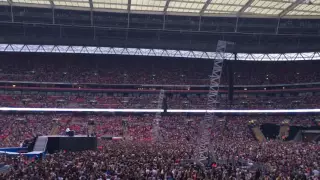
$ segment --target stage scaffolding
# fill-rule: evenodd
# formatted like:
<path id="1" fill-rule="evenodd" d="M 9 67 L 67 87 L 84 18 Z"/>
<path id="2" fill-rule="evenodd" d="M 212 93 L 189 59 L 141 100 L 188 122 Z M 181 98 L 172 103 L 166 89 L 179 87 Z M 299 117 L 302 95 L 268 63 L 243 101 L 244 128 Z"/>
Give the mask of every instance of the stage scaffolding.
<path id="1" fill-rule="evenodd" d="M 152 130 L 153 134 L 153 140 L 154 142 L 158 142 L 162 140 L 162 138 L 160 132 L 160 128 L 159 124 L 161 120 L 161 112 L 157 112 L 155 116 L 155 119 L 153 121 L 153 126 Z M 161 90 L 160 91 L 158 100 L 157 109 L 162 109 L 163 101 L 165 94 L 164 90 L 163 89 Z"/>
<path id="2" fill-rule="evenodd" d="M 215 57 L 212 73 L 210 76 L 210 81 L 209 90 L 206 109 L 208 110 L 212 110 L 217 108 L 218 101 L 219 99 L 218 94 L 223 65 L 223 63 L 225 59 L 225 53 L 227 46 L 227 44 L 231 44 L 231 43 L 224 41 L 219 40 L 217 45 L 216 52 L 216 59 Z M 200 122 L 198 134 L 198 138 L 196 144 L 195 161 L 204 168 L 205 164 L 209 157 L 209 148 L 211 137 L 211 130 L 214 124 L 214 122 L 216 118 L 214 113 L 212 112 L 206 112 L 203 120 Z"/>

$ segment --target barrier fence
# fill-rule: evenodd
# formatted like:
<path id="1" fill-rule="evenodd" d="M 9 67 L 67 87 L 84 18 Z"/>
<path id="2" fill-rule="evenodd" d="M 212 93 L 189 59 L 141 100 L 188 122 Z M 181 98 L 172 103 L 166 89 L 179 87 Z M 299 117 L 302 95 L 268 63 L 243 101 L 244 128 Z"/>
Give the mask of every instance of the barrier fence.
<path id="1" fill-rule="evenodd" d="M 20 112 L 112 112 L 110 113 L 116 112 L 120 112 L 141 113 L 151 113 L 164 112 L 164 109 L 107 109 L 85 108 L 25 108 L 5 107 L 0 107 L 0 111 L 5 112 L 5 111 Z M 238 110 L 232 109 L 228 110 L 218 109 L 214 110 L 192 109 L 168 109 L 167 112 L 170 113 L 207 113 L 205 112 L 213 113 L 217 113 L 232 114 L 236 113 L 255 114 L 259 114 L 264 113 L 268 114 L 291 113 L 320 113 L 320 109 L 274 109 L 264 110 L 254 109 Z"/>

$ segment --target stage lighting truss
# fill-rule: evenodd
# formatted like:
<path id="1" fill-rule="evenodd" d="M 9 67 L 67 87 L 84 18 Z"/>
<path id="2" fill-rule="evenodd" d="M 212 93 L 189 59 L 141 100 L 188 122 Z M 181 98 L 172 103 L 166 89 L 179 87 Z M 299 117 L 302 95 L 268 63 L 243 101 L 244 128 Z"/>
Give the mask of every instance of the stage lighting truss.
<path id="1" fill-rule="evenodd" d="M 218 41 L 216 52 L 217 56 L 214 62 L 212 73 L 210 77 L 210 81 L 208 97 L 207 102 L 207 109 L 217 109 L 217 105 L 219 100 L 218 92 L 219 93 L 220 80 L 222 73 L 223 63 L 225 59 L 225 53 L 227 46 L 227 42 L 225 41 Z M 209 154 L 209 147 L 211 139 L 211 134 L 212 126 L 214 125 L 217 118 L 213 112 L 206 111 L 205 114 L 204 119 L 200 121 L 200 122 L 196 147 L 197 147 L 196 153 L 195 155 L 195 159 L 197 163 L 204 167 L 204 166 Z"/>
<path id="2" fill-rule="evenodd" d="M 217 59 L 217 52 L 194 51 L 163 49 L 132 48 L 108 47 L 80 46 L 75 46 L 53 45 L 36 45 L 14 44 L 0 44 L 0 52 L 17 52 L 24 53 L 22 52 L 45 53 L 58 53 L 81 54 L 104 54 L 109 55 L 113 54 L 120 55 L 150 56 L 165 57 L 196 58 L 201 59 Z M 263 54 L 238 53 L 236 60 L 257 61 L 290 61 L 313 60 L 320 60 L 320 52 L 305 52 L 303 53 L 285 53 L 281 54 L 277 53 Z M 234 60 L 236 55 L 232 53 L 225 53 L 225 60 Z"/>
<path id="3" fill-rule="evenodd" d="M 160 133 L 161 132 L 160 127 L 161 116 L 161 112 L 156 112 L 155 117 L 155 119 L 153 121 L 153 130 L 152 128 L 153 134 L 153 141 L 161 142 L 162 141 L 162 137 Z M 164 90 L 163 89 L 161 90 L 160 91 L 158 100 L 157 109 L 162 109 L 163 101 L 165 94 Z"/>

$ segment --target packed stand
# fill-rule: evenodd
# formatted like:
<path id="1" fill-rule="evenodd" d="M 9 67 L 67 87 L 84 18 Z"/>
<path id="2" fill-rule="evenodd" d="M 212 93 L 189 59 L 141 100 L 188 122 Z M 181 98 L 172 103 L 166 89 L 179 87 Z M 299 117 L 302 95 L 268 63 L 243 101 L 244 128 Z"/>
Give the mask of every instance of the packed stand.
<path id="1" fill-rule="evenodd" d="M 151 114 L 147 114 L 139 116 L 101 115 L 72 115 L 68 113 L 66 114 L 18 114 L 14 115 L 8 114 L 4 114 L 0 115 L 0 122 L 4 125 L 0 127 L 1 147 L 16 146 L 20 146 L 23 141 L 40 135 L 65 135 L 66 129 L 69 128 L 77 134 L 84 135 L 88 134 L 88 122 L 93 121 L 95 125 L 95 135 L 99 138 L 104 136 L 119 137 L 125 137 L 132 140 L 150 142 L 152 139 L 152 124 L 155 117 Z M 195 132 L 199 118 L 191 118 L 187 122 L 183 116 L 165 116 L 161 124 L 162 138 L 168 140 L 179 140 L 187 137 L 189 138 L 193 136 Z"/>
<path id="2" fill-rule="evenodd" d="M 80 93 L 77 95 L 51 95 L 48 93 L 40 93 L 38 94 L 28 95 L 0 94 L 0 107 L 20 107 L 43 108 L 119 108 L 150 109 L 157 109 L 158 101 L 158 94 L 138 94 L 130 93 L 125 95 L 123 94 L 110 95 L 104 94 Z M 219 100 L 218 108 L 224 109 L 228 108 L 237 109 L 292 109 L 317 108 L 320 96 L 316 95 L 312 96 L 286 96 L 282 97 L 268 96 L 251 96 L 244 95 L 240 96 L 236 96 L 232 102 L 228 101 L 226 97 L 221 97 Z M 182 95 L 184 94 L 168 94 L 166 100 L 169 109 L 205 109 L 206 107 L 207 96 L 204 94 L 200 95 L 196 94 Z"/>
<path id="3" fill-rule="evenodd" d="M 129 57 L 109 56 L 107 60 L 97 56 L 91 57 L 89 62 L 86 57 L 74 55 L 32 55 L 28 55 L 24 54 L 23 56 L 19 55 L 1 55 L 2 62 L 0 66 L 0 81 L 20 81 L 43 82 L 85 83 L 112 84 L 154 84 L 177 85 L 208 85 L 213 63 L 211 60 L 199 59 L 190 60 L 190 59 L 167 59 L 153 57 L 151 62 L 149 57 Z M 252 62 L 238 61 L 230 63 L 234 68 L 233 77 L 235 85 L 257 85 L 303 83 L 319 82 L 320 78 L 320 74 L 318 71 L 319 62 L 279 62 L 275 63 L 265 62 Z M 222 84 L 228 84 L 228 75 L 226 67 L 222 74 Z"/>
<path id="4" fill-rule="evenodd" d="M 28 95 L 18 95 L 0 94 L 0 105 L 3 107 L 21 107 L 44 108 L 55 108 L 53 107 L 62 108 L 141 108 L 146 108 L 150 109 L 158 107 L 157 106 L 158 95 L 152 94 L 143 94 L 136 96 L 123 96 L 101 95 L 97 94 L 93 95 L 88 94 L 86 95 L 48 95 L 44 94 Z"/>
<path id="5" fill-rule="evenodd" d="M 287 96 L 282 97 L 268 96 L 252 96 L 242 95 L 241 97 L 239 96 L 234 97 L 232 102 L 228 101 L 227 97 L 223 97 L 219 98 L 218 108 L 225 109 L 231 108 L 234 109 L 291 109 L 302 108 L 300 109 L 307 108 L 317 108 L 320 100 L 320 96 Z M 167 96 L 168 109 L 206 109 L 207 105 L 207 95 L 203 94 L 204 95 L 193 94 L 187 95 L 177 94 Z"/>
<path id="6" fill-rule="evenodd" d="M 1 123 L 0 132 L 0 139 L 1 137 L 0 145 L 1 147 L 5 147 L 20 146 L 20 145 L 24 140 L 33 138 L 34 137 L 40 135 L 46 135 L 50 132 L 54 122 L 53 122 L 52 118 L 55 116 L 49 115 L 32 114 L 24 115 L 14 115 L 0 114 L 0 125 Z"/>

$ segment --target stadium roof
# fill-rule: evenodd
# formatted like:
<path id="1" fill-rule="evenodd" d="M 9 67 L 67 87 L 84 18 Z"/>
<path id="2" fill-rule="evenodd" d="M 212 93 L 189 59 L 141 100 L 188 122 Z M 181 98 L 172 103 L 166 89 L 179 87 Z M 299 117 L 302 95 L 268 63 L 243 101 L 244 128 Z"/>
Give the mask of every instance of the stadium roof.
<path id="1" fill-rule="evenodd" d="M 285 18 L 320 18 L 320 0 L 0 0 L 0 4 L 31 7 L 39 7 L 60 9 L 81 10 L 94 11 L 117 12 L 131 13 L 152 14 L 183 15 L 186 16 L 202 16 L 237 17 L 262 17 Z"/>
<path id="2" fill-rule="evenodd" d="M 82 54 L 94 54 L 117 55 L 149 56 L 164 57 L 186 58 L 209 59 L 214 59 L 218 56 L 216 52 L 194 51 L 163 49 L 132 48 L 110 47 L 79 46 L 52 45 L 35 45 L 13 44 L 0 44 L 0 52 L 30 53 L 49 53 Z M 227 60 L 232 60 L 257 61 L 287 61 L 320 60 L 320 52 L 306 52 L 302 53 L 236 53 L 238 54 L 230 53 L 225 53 L 223 57 Z"/>

